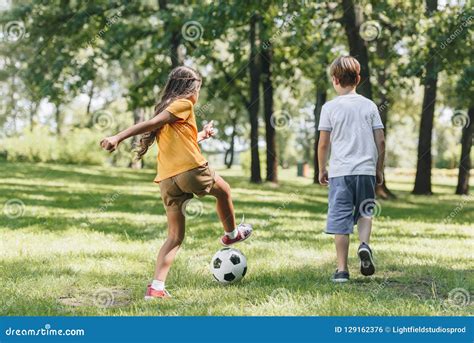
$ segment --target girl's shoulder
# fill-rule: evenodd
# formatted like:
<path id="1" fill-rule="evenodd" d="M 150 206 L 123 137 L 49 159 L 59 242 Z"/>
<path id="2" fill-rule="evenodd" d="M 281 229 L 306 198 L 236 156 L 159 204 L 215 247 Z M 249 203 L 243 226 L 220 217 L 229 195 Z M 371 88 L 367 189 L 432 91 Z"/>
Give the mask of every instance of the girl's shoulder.
<path id="1" fill-rule="evenodd" d="M 192 108 L 193 107 L 193 103 L 189 99 L 183 98 L 178 98 L 170 103 L 170 107 L 172 105 L 176 105 L 187 106 Z"/>
<path id="2" fill-rule="evenodd" d="M 172 102 L 167 106 L 166 110 L 176 116 L 182 119 L 185 119 L 190 116 L 193 111 L 193 104 L 190 100 L 183 98 L 181 99 L 177 99 Z"/>

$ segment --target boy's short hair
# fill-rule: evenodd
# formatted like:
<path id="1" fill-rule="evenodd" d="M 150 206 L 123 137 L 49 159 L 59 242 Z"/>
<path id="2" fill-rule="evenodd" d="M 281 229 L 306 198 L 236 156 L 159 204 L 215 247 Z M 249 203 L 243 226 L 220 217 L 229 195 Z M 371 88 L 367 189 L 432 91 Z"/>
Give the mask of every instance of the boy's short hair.
<path id="1" fill-rule="evenodd" d="M 354 57 L 350 56 L 340 56 L 335 59 L 332 63 L 330 67 L 330 75 L 336 78 L 339 82 L 342 87 L 357 86 L 358 82 L 358 77 L 360 73 L 360 63 Z"/>

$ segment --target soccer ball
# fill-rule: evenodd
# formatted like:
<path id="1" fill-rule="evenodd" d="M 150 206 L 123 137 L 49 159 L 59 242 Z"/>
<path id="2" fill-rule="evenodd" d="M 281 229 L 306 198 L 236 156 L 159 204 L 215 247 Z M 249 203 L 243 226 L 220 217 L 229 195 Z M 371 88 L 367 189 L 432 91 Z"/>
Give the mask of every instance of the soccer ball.
<path id="1" fill-rule="evenodd" d="M 220 250 L 216 253 L 212 259 L 210 267 L 213 275 L 215 279 L 219 282 L 223 284 L 227 284 L 232 283 L 238 281 L 244 277 L 247 271 L 247 263 L 246 258 L 241 251 L 227 247 Z"/>

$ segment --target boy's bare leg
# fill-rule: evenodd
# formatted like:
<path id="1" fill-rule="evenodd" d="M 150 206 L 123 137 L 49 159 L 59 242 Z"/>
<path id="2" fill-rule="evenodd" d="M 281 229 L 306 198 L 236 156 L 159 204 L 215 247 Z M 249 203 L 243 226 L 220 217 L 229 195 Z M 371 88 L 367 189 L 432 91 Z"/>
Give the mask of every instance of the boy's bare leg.
<path id="1" fill-rule="evenodd" d="M 372 226 L 372 218 L 368 217 L 360 217 L 357 222 L 359 238 L 360 242 L 361 243 L 366 242 L 364 243 L 369 244 Z"/>
<path id="2" fill-rule="evenodd" d="M 231 196 L 231 190 L 229 185 L 223 178 L 216 174 L 214 185 L 210 192 L 217 200 L 216 207 L 218 215 L 221 221 L 226 232 L 232 232 L 236 228 L 233 202 Z"/>
<path id="3" fill-rule="evenodd" d="M 349 235 L 342 235 L 336 234 L 335 237 L 335 241 L 337 256 L 338 271 L 348 271 L 348 256 L 349 244 L 350 240 L 349 239 Z"/>
<path id="4" fill-rule="evenodd" d="M 178 250 L 184 239 L 185 233 L 185 217 L 182 212 L 178 210 L 179 211 L 167 211 L 168 229 L 168 236 L 161 248 L 157 257 L 157 260 L 154 278 L 156 280 L 165 281 L 169 270 Z"/>

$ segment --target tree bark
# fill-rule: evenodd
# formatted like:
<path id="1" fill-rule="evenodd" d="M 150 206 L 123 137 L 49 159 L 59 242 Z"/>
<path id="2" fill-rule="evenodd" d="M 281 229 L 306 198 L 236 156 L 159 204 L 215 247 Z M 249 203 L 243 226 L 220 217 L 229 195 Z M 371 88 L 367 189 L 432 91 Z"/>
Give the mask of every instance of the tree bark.
<path id="1" fill-rule="evenodd" d="M 250 101 L 247 106 L 251 128 L 250 132 L 251 166 L 251 176 L 250 181 L 253 183 L 262 183 L 261 175 L 258 142 L 258 119 L 260 96 L 259 90 L 260 80 L 260 64 L 256 41 L 258 16 L 257 15 L 253 15 L 250 20 L 249 35 L 250 50 L 249 63 L 250 85 Z"/>
<path id="2" fill-rule="evenodd" d="M 34 129 L 35 125 L 35 116 L 36 116 L 39 105 L 39 102 L 32 102 L 32 104 L 29 109 L 29 115 L 30 131 L 31 133 Z"/>
<path id="3" fill-rule="evenodd" d="M 381 101 L 378 107 L 381 118 L 382 123 L 384 126 L 385 137 L 387 134 L 387 117 L 389 100 L 383 93 L 381 96 Z M 390 191 L 386 185 L 385 173 L 383 170 L 383 183 L 380 185 L 376 185 L 376 193 L 377 197 L 384 199 L 394 199 L 396 198 L 395 194 Z M 383 81 L 380 78 L 379 81 Z"/>
<path id="4" fill-rule="evenodd" d="M 360 37 L 359 30 L 362 23 L 361 21 L 362 15 L 356 15 L 356 9 L 353 0 L 343 0 L 344 11 L 342 20 L 347 36 L 351 56 L 355 57 L 359 61 L 361 68 L 360 74 L 361 80 L 357 88 L 358 93 L 372 100 L 372 90 L 369 75 L 369 64 L 367 48 L 364 40 Z"/>
<path id="5" fill-rule="evenodd" d="M 315 130 L 314 143 L 314 155 L 313 164 L 314 168 L 313 181 L 314 184 L 319 184 L 319 173 L 318 152 L 318 145 L 319 141 L 320 133 L 318 129 L 320 118 L 321 111 L 322 107 L 326 101 L 327 95 L 327 91 L 326 87 L 321 87 L 317 86 L 316 97 L 316 101 L 314 111 Z"/>
<path id="6" fill-rule="evenodd" d="M 228 170 L 232 167 L 234 159 L 235 145 L 236 130 L 237 122 L 237 118 L 234 117 L 230 120 L 232 120 L 232 130 L 229 149 L 228 148 L 226 152 L 225 151 L 224 162 L 226 166 Z"/>
<path id="7" fill-rule="evenodd" d="M 164 29 L 171 32 L 170 45 L 170 55 L 172 67 L 173 68 L 183 64 L 183 56 L 180 55 L 179 50 L 179 46 L 181 42 L 181 32 L 175 29 L 170 21 L 164 23 Z M 158 0 L 158 6 L 161 11 L 169 11 L 168 6 L 168 0 Z"/>
<path id="8" fill-rule="evenodd" d="M 271 45 L 267 49 L 263 49 L 261 62 L 262 68 L 262 76 L 263 94 L 266 141 L 266 181 L 278 183 L 278 164 L 275 137 L 275 129 L 272 123 L 272 118 L 274 105 L 273 100 L 273 90 L 271 66 L 273 54 Z"/>
<path id="9" fill-rule="evenodd" d="M 56 135 L 59 136 L 61 135 L 62 130 L 62 117 L 59 104 L 55 103 L 55 112 L 56 130 Z"/>
<path id="10" fill-rule="evenodd" d="M 472 146 L 474 137 L 474 107 L 470 107 L 468 113 L 468 118 L 467 126 L 463 128 L 461 142 L 461 154 L 459 166 L 458 181 L 455 193 L 459 195 L 469 195 L 469 181 L 470 171 L 472 164 L 470 156 Z"/>
<path id="11" fill-rule="evenodd" d="M 181 40 L 181 33 L 178 31 L 173 31 L 171 34 L 171 41 L 170 54 L 172 65 L 173 69 L 174 68 L 183 64 L 183 59 L 179 52 L 179 47 Z"/>
<path id="12" fill-rule="evenodd" d="M 417 156 L 417 168 L 414 188 L 412 193 L 419 195 L 428 195 L 432 194 L 431 174 L 432 162 L 432 156 L 431 152 L 432 142 L 432 133 L 436 98 L 437 94 L 437 79 L 438 75 L 436 57 L 436 51 L 431 51 L 428 55 L 430 59 L 426 65 L 426 74 L 424 78 L 424 93 L 419 134 L 419 140 Z M 427 10 L 427 15 L 430 16 L 433 12 L 437 10 L 437 0 L 426 0 Z"/>

